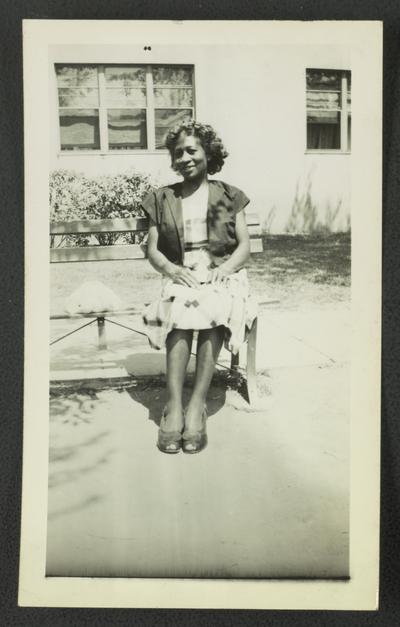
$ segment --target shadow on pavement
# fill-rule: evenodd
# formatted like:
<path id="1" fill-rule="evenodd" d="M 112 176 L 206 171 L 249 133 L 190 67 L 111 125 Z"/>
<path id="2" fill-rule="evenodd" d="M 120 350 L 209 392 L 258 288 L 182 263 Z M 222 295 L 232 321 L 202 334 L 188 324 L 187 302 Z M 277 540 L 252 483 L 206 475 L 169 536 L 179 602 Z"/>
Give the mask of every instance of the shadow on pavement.
<path id="1" fill-rule="evenodd" d="M 143 381 L 140 386 L 134 386 L 124 389 L 134 401 L 142 405 L 148 410 L 148 419 L 152 421 L 159 427 L 162 414 L 166 401 L 166 390 L 164 385 L 160 385 L 159 378 L 157 381 L 151 380 L 147 382 Z M 222 387 L 212 384 L 209 391 L 207 402 L 208 416 L 211 417 L 216 413 L 224 406 L 226 397 L 226 389 Z M 189 402 L 192 389 L 188 381 L 183 389 L 183 401 L 185 407 Z"/>

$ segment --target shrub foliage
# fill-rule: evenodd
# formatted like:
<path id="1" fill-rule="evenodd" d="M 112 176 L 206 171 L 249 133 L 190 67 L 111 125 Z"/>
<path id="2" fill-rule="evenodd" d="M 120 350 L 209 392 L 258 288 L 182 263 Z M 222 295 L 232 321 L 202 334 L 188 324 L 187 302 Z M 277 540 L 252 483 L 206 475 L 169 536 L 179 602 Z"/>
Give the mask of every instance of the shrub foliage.
<path id="1" fill-rule="evenodd" d="M 68 170 L 55 170 L 50 174 L 49 188 L 50 222 L 86 220 L 139 217 L 144 215 L 140 205 L 143 197 L 154 187 L 148 175 L 134 171 L 113 175 L 106 175 L 91 177 Z M 86 246 L 95 243 L 102 245 L 111 245 L 117 243 L 136 243 L 138 236 L 133 233 L 116 234 L 112 233 L 101 233 L 90 235 L 51 236 L 51 247 L 70 245 Z"/>

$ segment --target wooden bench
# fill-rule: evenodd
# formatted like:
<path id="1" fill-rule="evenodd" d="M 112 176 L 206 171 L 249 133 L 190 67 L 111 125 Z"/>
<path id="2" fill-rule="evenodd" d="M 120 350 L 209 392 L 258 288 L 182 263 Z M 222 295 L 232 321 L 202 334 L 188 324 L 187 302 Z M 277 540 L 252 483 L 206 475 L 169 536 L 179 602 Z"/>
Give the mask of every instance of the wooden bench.
<path id="1" fill-rule="evenodd" d="M 94 262 L 108 260 L 133 260 L 146 258 L 147 247 L 144 239 L 143 243 L 127 244 L 98 245 L 59 247 L 50 248 L 50 263 Z M 62 222 L 51 222 L 50 227 L 50 235 L 53 241 L 58 237 L 73 235 L 117 234 L 130 233 L 146 235 L 148 227 L 147 217 L 119 219 L 85 220 Z M 113 322 L 110 318 L 115 316 L 140 314 L 140 309 L 136 307 L 127 307 L 117 311 L 92 311 L 85 313 L 68 314 L 64 313 L 51 315 L 51 320 L 91 318 L 93 322 L 97 321 L 98 333 L 98 346 L 100 350 L 107 349 L 105 322 Z M 250 402 L 257 397 L 256 377 L 256 359 L 257 319 L 255 319 L 247 337 L 246 375 L 248 395 Z M 246 219 L 250 236 L 251 253 L 263 252 L 263 248 L 260 225 L 258 215 L 254 213 L 246 213 Z M 231 370 L 237 371 L 239 367 L 239 354 L 231 357 Z M 82 326 L 50 343 L 53 344 L 80 330 Z M 131 330 L 144 335 L 146 334 L 131 328 Z"/>

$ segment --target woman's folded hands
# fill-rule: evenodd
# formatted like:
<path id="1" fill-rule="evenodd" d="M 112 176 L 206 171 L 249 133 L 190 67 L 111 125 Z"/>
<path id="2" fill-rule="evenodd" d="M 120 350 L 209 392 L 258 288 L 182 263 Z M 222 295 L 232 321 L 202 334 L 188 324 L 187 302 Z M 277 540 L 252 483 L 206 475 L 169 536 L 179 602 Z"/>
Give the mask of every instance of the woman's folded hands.
<path id="1" fill-rule="evenodd" d="M 168 263 L 163 271 L 164 275 L 171 279 L 174 283 L 194 288 L 199 288 L 201 284 L 205 283 L 218 284 L 226 284 L 228 277 L 232 272 L 223 264 L 217 267 L 209 269 L 201 266 L 186 267 L 171 263 Z"/>
<path id="2" fill-rule="evenodd" d="M 231 273 L 227 267 L 222 264 L 222 265 L 215 267 L 210 272 L 209 282 L 215 284 L 225 284 L 228 278 Z"/>
<path id="3" fill-rule="evenodd" d="M 174 283 L 194 288 L 198 288 L 200 284 L 192 270 L 188 268 L 171 263 L 168 263 L 163 273 L 174 282 Z"/>

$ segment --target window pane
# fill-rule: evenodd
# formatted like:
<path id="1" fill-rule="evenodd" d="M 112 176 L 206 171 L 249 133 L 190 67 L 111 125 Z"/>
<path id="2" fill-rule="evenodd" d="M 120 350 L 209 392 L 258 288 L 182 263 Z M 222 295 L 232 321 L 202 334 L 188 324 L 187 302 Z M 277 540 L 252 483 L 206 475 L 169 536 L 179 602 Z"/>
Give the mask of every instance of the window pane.
<path id="1" fill-rule="evenodd" d="M 328 90 L 341 90 L 341 81 L 342 71 L 335 70 L 306 69 L 306 77 L 307 89 Z"/>
<path id="2" fill-rule="evenodd" d="M 124 88 L 118 88 L 106 89 L 106 105 L 116 107 L 128 106 L 133 107 L 146 107 L 146 89 L 126 87 Z"/>
<path id="3" fill-rule="evenodd" d="M 349 114 L 348 117 L 347 136 L 347 148 L 350 152 L 351 148 L 351 114 Z"/>
<path id="4" fill-rule="evenodd" d="M 351 106 L 351 71 L 347 71 L 349 72 L 345 72 L 347 79 L 347 105 L 350 110 Z"/>
<path id="5" fill-rule="evenodd" d="M 146 73 L 144 65 L 140 67 L 138 66 L 133 67 L 131 66 L 121 66 L 117 67 L 115 66 L 109 67 L 105 67 L 105 80 L 108 87 L 128 87 L 145 85 L 146 79 Z"/>
<path id="6" fill-rule="evenodd" d="M 323 124 L 334 125 L 340 123 L 340 116 L 339 112 L 329 111 L 315 111 L 307 113 L 307 119 L 308 123 Z"/>
<path id="7" fill-rule="evenodd" d="M 155 86 L 164 85 L 168 85 L 172 86 L 177 85 L 192 85 L 193 69 L 189 67 L 159 66 L 152 69 L 153 78 L 153 82 Z"/>
<path id="8" fill-rule="evenodd" d="M 154 91 L 155 101 L 155 105 L 161 107 L 191 107 L 193 103 L 192 100 L 192 89 L 178 88 L 156 88 Z"/>
<path id="9" fill-rule="evenodd" d="M 319 92 L 307 92 L 307 109 L 340 109 L 340 93 L 321 91 Z"/>
<path id="10" fill-rule="evenodd" d="M 74 106 L 81 107 L 97 107 L 99 103 L 98 89 L 81 87 L 82 88 L 61 88 L 58 90 L 59 104 L 62 107 L 70 107 Z"/>
<path id="11" fill-rule="evenodd" d="M 114 109 L 108 111 L 108 129 L 109 149 L 147 149 L 146 109 L 129 110 L 125 109 Z"/>
<path id="12" fill-rule="evenodd" d="M 70 66 L 56 65 L 56 69 L 57 83 L 58 87 L 70 87 L 89 86 L 98 87 L 98 81 L 97 68 L 94 66 Z"/>
<path id="13" fill-rule="evenodd" d="M 99 120 L 98 111 L 93 109 L 74 109 L 70 110 L 66 109 L 61 111 L 59 116 L 60 122 L 61 150 L 86 149 L 100 149 L 99 124 Z"/>
<path id="14" fill-rule="evenodd" d="M 155 129 L 156 149 L 160 149 L 165 148 L 165 136 L 168 130 L 178 124 L 186 118 L 192 118 L 192 109 L 188 109 L 184 110 L 180 109 L 176 110 L 172 109 L 155 110 Z"/>
<path id="15" fill-rule="evenodd" d="M 340 149 L 340 114 L 336 112 L 322 111 L 316 111 L 307 115 L 307 149 Z"/>

